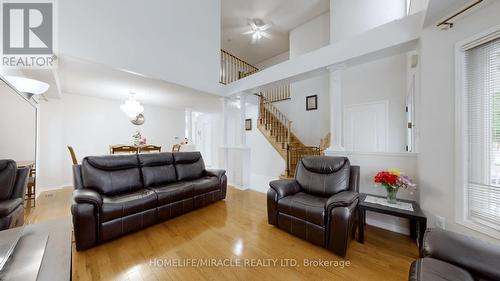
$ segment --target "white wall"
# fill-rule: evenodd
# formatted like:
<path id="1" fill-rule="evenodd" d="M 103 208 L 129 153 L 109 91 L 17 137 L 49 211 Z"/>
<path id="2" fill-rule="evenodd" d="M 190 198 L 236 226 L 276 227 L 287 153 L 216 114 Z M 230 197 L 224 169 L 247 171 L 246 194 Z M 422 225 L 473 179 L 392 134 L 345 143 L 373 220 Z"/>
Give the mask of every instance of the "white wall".
<path id="1" fill-rule="evenodd" d="M 453 230 L 470 233 L 476 235 L 481 235 L 455 223 L 454 202 L 455 195 L 454 172 L 455 159 L 454 155 L 455 113 L 455 71 L 454 52 L 455 44 L 489 28 L 500 24 L 500 1 L 494 1 L 494 3 L 476 12 L 457 21 L 454 28 L 447 31 L 442 31 L 432 25 L 423 31 L 421 40 L 422 68 L 421 79 L 422 83 L 421 96 L 421 103 L 419 107 L 420 128 L 419 165 L 419 176 L 421 204 L 432 223 L 434 214 L 446 218 L 446 227 Z"/>
<path id="2" fill-rule="evenodd" d="M 64 0 L 57 3 L 59 8 L 58 19 L 59 49 L 61 53 L 87 60 L 139 73 L 149 77 L 168 81 L 199 90 L 216 93 L 219 88 L 221 11 L 219 0 L 192 0 L 188 1 L 166 0 L 154 0 L 141 3 L 131 0 L 110 0 L 106 1 L 96 0 Z"/>
<path id="3" fill-rule="evenodd" d="M 269 67 L 280 63 L 288 60 L 289 58 L 289 51 L 282 53 L 273 57 L 267 59 L 256 64 L 255 66 L 260 70 L 262 70 Z"/>
<path id="4" fill-rule="evenodd" d="M 330 33 L 331 42 L 334 42 L 346 39 L 384 24 L 402 17 L 406 15 L 406 0 L 379 0 L 375 1 L 371 0 L 330 0 L 331 22 L 331 28 Z"/>
<path id="5" fill-rule="evenodd" d="M 383 101 L 387 101 L 389 105 L 388 109 L 389 121 L 387 152 L 401 152 L 405 151 L 406 141 L 406 119 L 405 114 L 406 92 L 406 54 L 401 54 L 346 69 L 343 74 L 342 85 L 343 103 L 344 107 L 368 103 Z M 351 130 L 363 130 L 366 128 L 358 127 Z"/>
<path id="6" fill-rule="evenodd" d="M 289 37 L 290 39 L 289 54 L 290 58 L 295 58 L 299 56 L 320 48 L 329 44 L 330 40 L 329 38 L 330 34 L 330 14 L 331 13 L 327 12 L 296 28 L 290 31 Z"/>
<path id="7" fill-rule="evenodd" d="M 36 107 L 22 97 L 7 84 L 0 79 L 0 131 L 2 136 L 0 143 L 0 159 L 12 159 L 16 161 L 35 161 L 36 143 L 36 135 L 37 113 Z"/>
<path id="8" fill-rule="evenodd" d="M 274 103 L 292 122 L 292 130 L 297 137 L 306 145 L 313 146 L 318 146 L 321 138 L 325 137 L 329 130 L 329 79 L 328 75 L 322 75 L 307 79 L 291 84 L 291 99 L 285 101 Z M 328 12 L 296 28 L 290 32 L 290 58 L 294 58 L 325 46 L 329 44 L 329 33 L 330 17 Z M 318 95 L 318 110 L 306 111 L 306 96 Z"/>
<path id="9" fill-rule="evenodd" d="M 85 156 L 109 154 L 109 144 L 132 144 L 132 136 L 137 129 L 147 138 L 148 143 L 161 145 L 163 151 L 170 151 L 173 144 L 178 143 L 175 137 L 183 137 L 185 124 L 184 119 L 184 111 L 145 105 L 144 114 L 146 118 L 145 124 L 139 127 L 132 124 L 119 107 L 123 102 L 79 95 L 63 94 L 63 98 L 59 100 L 54 99 L 40 104 L 39 115 L 39 141 L 38 192 L 59 187 L 72 185 L 71 159 L 66 146 L 72 145 L 80 161 Z"/>
<path id="10" fill-rule="evenodd" d="M 252 131 L 246 131 L 246 139 L 247 145 L 251 150 L 251 171 L 250 184 L 249 188 L 263 192 L 267 192 L 270 181 L 278 179 L 280 175 L 284 174 L 285 168 L 285 161 L 264 136 L 257 127 L 258 117 L 258 105 L 254 104 L 249 104 L 246 109 L 246 119 L 252 119 Z"/>

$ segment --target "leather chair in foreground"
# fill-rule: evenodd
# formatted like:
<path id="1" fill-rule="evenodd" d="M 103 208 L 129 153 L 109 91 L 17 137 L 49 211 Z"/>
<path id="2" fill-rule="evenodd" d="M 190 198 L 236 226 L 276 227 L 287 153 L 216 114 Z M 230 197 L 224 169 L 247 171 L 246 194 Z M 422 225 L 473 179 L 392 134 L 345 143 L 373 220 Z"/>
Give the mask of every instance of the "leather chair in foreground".
<path id="1" fill-rule="evenodd" d="M 103 242 L 163 221 L 225 198 L 227 185 L 227 178 L 224 170 L 206 170 L 201 154 L 197 152 L 180 152 L 178 153 L 162 153 L 123 155 L 116 155 L 84 158 L 81 165 L 73 165 L 74 179 L 73 204 L 71 208 L 73 216 L 74 230 L 77 250 L 84 250 Z"/>
<path id="2" fill-rule="evenodd" d="M 0 160 L 0 230 L 3 230 L 23 225 L 24 223 L 24 210 L 23 203 L 26 186 L 29 170 L 29 168 L 18 169 L 15 161 L 11 160 Z"/>
<path id="3" fill-rule="evenodd" d="M 410 269 L 409 280 L 414 281 L 430 281 L 453 280 L 459 281 L 490 280 L 500 280 L 500 246 L 468 236 L 436 228 L 427 229 L 424 237 L 423 246 L 421 249 L 421 258 L 413 262 Z"/>
<path id="4" fill-rule="evenodd" d="M 294 180 L 277 180 L 271 182 L 267 195 L 268 222 L 290 233 L 315 244 L 327 248 L 340 256 L 345 256 L 350 237 L 354 230 L 356 218 L 356 209 L 358 201 L 359 181 L 359 167 L 350 165 L 349 160 L 344 157 L 311 156 L 302 158 L 297 168 Z"/>

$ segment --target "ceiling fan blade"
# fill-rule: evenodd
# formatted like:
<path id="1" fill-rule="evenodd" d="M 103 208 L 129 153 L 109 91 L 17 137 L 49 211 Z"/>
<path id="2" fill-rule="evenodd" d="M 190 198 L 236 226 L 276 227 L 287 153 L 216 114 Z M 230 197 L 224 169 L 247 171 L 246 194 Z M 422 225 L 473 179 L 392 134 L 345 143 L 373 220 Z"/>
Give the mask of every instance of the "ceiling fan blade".
<path id="1" fill-rule="evenodd" d="M 262 31 L 264 31 L 270 28 L 271 26 L 272 28 L 272 24 L 268 23 L 269 24 L 266 24 L 258 28 Z"/>
<path id="2" fill-rule="evenodd" d="M 272 35 L 266 32 L 261 32 L 261 35 L 266 38 L 268 39 L 272 39 L 274 37 Z"/>
<path id="3" fill-rule="evenodd" d="M 250 34 L 253 34 L 255 32 L 253 30 L 250 30 L 245 32 L 241 33 L 244 35 Z"/>
<path id="4" fill-rule="evenodd" d="M 251 23 L 249 23 L 252 29 L 253 30 L 257 30 L 258 28 L 256 24 L 252 21 L 249 22 Z"/>

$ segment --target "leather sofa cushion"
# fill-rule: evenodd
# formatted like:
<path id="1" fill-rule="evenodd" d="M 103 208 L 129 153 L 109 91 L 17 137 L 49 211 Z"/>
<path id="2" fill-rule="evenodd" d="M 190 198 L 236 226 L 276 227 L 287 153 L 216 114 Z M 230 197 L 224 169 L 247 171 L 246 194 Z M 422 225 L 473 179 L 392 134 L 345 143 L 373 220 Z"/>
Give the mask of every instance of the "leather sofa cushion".
<path id="1" fill-rule="evenodd" d="M 23 201 L 24 200 L 20 198 L 16 198 L 14 199 L 10 199 L 1 201 L 0 204 L 0 217 L 4 217 L 8 215 L 19 206 L 22 205 Z"/>
<path id="2" fill-rule="evenodd" d="M 450 280 L 459 281 L 474 281 L 474 279 L 469 272 L 461 268 L 456 266 L 437 259 L 429 258 L 422 258 L 424 259 L 419 259 L 413 262 L 410 269 L 409 280 L 412 281 L 446 281 Z"/>
<path id="3" fill-rule="evenodd" d="M 157 205 L 157 196 L 155 192 L 151 190 L 146 189 L 142 189 L 136 191 L 124 194 L 107 196 L 109 195 L 102 195 L 103 201 L 101 212 L 102 221 L 109 221 L 118 218 L 124 217 L 133 214 L 139 213 L 156 207 Z"/>
<path id="4" fill-rule="evenodd" d="M 17 168 L 16 162 L 12 160 L 0 160 L 0 200 L 10 199 L 16 178 Z"/>
<path id="5" fill-rule="evenodd" d="M 349 189 L 350 168 L 350 161 L 345 157 L 312 156 L 302 158 L 298 165 L 295 178 L 304 192 L 317 195 L 324 197 L 329 197 L 339 192 L 344 191 Z"/>
<path id="6" fill-rule="evenodd" d="M 207 176 L 196 180 L 191 181 L 193 182 L 195 195 L 198 195 L 210 192 L 219 189 L 219 181 L 217 177 L 211 177 Z"/>
<path id="7" fill-rule="evenodd" d="M 174 161 L 172 153 L 153 153 L 149 154 L 142 154 L 138 155 L 142 173 L 144 183 L 144 187 L 152 187 L 165 185 L 172 182 L 176 182 L 176 173 L 174 165 Z"/>
<path id="8" fill-rule="evenodd" d="M 177 180 L 180 181 L 198 179 L 202 177 L 205 170 L 205 165 L 202 157 L 200 152 L 180 152 L 178 153 L 173 153 L 177 175 Z"/>
<path id="9" fill-rule="evenodd" d="M 324 198 L 315 196 L 301 192 L 283 198 L 278 201 L 278 212 L 286 214 L 298 218 L 320 226 L 325 226 L 325 219 L 326 203 L 329 198 Z"/>
<path id="10" fill-rule="evenodd" d="M 150 188 L 157 194 L 158 200 L 158 206 L 160 207 L 164 205 L 172 203 L 186 199 L 194 196 L 194 186 L 192 182 L 182 182 L 178 183 L 173 183 L 165 186 Z"/>
<path id="11" fill-rule="evenodd" d="M 142 189 L 142 182 L 137 155 L 111 155 L 109 156 L 105 156 L 87 157 L 83 159 L 81 166 L 82 178 L 84 187 L 92 189 L 103 195 L 112 195 L 122 193 L 128 193 Z"/>

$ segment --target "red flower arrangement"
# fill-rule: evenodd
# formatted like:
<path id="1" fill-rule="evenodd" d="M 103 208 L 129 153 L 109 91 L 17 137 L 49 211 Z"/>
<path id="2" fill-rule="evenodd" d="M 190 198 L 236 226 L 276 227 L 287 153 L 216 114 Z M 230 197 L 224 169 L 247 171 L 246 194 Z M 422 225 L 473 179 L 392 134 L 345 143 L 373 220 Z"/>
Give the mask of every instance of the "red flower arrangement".
<path id="1" fill-rule="evenodd" d="M 388 185 L 391 186 L 396 186 L 399 176 L 393 173 L 386 171 L 382 171 L 378 173 L 377 174 L 374 178 L 374 182 L 376 183 L 380 183 L 386 186 Z"/>

